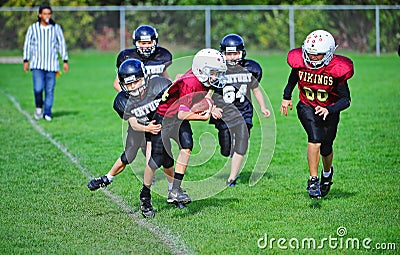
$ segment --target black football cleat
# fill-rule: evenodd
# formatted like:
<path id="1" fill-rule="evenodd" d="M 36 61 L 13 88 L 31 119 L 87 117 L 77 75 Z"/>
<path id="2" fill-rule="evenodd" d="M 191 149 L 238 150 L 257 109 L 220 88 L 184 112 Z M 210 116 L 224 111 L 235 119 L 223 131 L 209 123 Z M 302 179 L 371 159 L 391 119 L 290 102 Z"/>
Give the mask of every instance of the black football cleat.
<path id="1" fill-rule="evenodd" d="M 152 206 L 151 202 L 151 198 L 147 197 L 144 197 L 140 198 L 140 205 L 142 214 L 144 218 L 154 218 L 155 216 L 155 212 Z"/>
<path id="2" fill-rule="evenodd" d="M 168 196 L 167 201 L 169 204 L 176 204 L 174 205 L 181 204 L 188 204 L 191 202 L 191 198 L 186 194 L 184 190 L 183 190 L 179 187 L 180 188 L 173 189 L 169 192 Z"/>
<path id="3" fill-rule="evenodd" d="M 111 183 L 106 176 L 102 176 L 102 177 L 91 179 L 93 180 L 89 181 L 88 185 L 87 185 L 90 190 L 93 191 L 94 191 L 102 187 L 105 187 Z"/>
<path id="4" fill-rule="evenodd" d="M 320 188 L 319 179 L 317 176 L 313 176 L 312 178 L 308 180 L 308 185 L 307 189 L 309 192 L 310 199 L 311 198 L 321 198 L 321 192 Z"/>
<path id="5" fill-rule="evenodd" d="M 332 165 L 330 169 L 331 172 L 329 177 L 324 177 L 323 175 L 323 171 L 322 169 L 320 185 L 321 195 L 323 197 L 327 195 L 329 193 L 331 185 L 333 184 L 332 179 L 334 171 L 334 169 Z"/>

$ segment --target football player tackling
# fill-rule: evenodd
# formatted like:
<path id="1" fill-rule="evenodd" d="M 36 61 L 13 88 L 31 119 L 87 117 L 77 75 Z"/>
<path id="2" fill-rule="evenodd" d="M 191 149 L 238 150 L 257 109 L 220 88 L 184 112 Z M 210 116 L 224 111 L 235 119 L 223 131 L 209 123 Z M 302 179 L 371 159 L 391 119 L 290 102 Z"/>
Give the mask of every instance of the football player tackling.
<path id="1" fill-rule="evenodd" d="M 194 120 L 203 121 L 209 120 L 212 105 L 204 112 L 198 113 L 191 110 L 194 105 L 204 99 L 210 92 L 212 88 L 223 87 L 225 83 L 226 62 L 224 57 L 219 51 L 212 49 L 203 49 L 194 56 L 192 63 L 192 68 L 180 77 L 164 94 L 164 99 L 158 107 L 154 116 L 155 124 L 162 124 L 161 132 L 151 135 L 152 146 L 150 159 L 146 167 L 144 175 L 143 187 L 140 193 L 140 199 L 150 199 L 150 189 L 155 170 L 162 166 L 169 168 L 174 165 L 174 161 L 171 150 L 171 145 L 170 138 L 174 139 L 178 144 L 180 151 L 176 161 L 174 178 L 172 190 L 168 194 L 167 202 L 179 206 L 190 203 L 191 199 L 181 187 L 182 183 L 193 146 L 193 140 L 190 122 Z M 148 210 L 154 210 L 150 206 Z"/>
<path id="2" fill-rule="evenodd" d="M 157 106 L 161 100 L 161 96 L 166 89 L 171 85 L 171 81 L 163 77 L 154 77 L 150 78 L 147 76 L 145 68 L 142 62 L 136 59 L 128 59 L 121 64 L 118 71 L 118 78 L 122 91 L 118 93 L 114 101 L 114 109 L 122 119 L 129 121 L 126 140 L 125 149 L 121 156 L 117 159 L 112 167 L 106 175 L 91 180 L 88 184 L 88 188 L 93 191 L 111 184 L 115 176 L 122 172 L 128 164 L 132 163 L 136 156 L 139 148 L 146 146 L 146 159 L 149 160 L 151 148 L 150 134 L 156 134 L 160 132 L 161 128 L 161 124 L 155 124 L 152 118 Z M 170 188 L 172 188 L 173 176 L 174 171 L 172 167 L 164 169 L 169 183 Z M 141 200 L 141 206 L 147 208 L 146 204 L 151 202 L 146 200 Z M 152 212 L 148 213 L 147 210 L 142 211 L 144 217 L 152 216 Z"/>
<path id="3" fill-rule="evenodd" d="M 334 54 L 336 47 L 335 41 L 333 37 L 329 32 L 322 30 L 316 30 L 309 34 L 304 41 L 302 48 L 297 48 L 289 51 L 287 59 L 288 64 L 292 69 L 286 86 L 284 90 L 283 98 L 280 109 L 281 114 L 288 116 L 288 108 L 292 109 L 292 102 L 291 98 L 294 88 L 298 83 L 299 93 L 299 101 L 296 107 L 298 117 L 308 136 L 307 156 L 310 175 L 307 188 L 310 198 L 318 198 L 326 196 L 330 190 L 334 169 L 332 164 L 333 156 L 333 143 L 336 136 L 340 116 L 340 112 L 350 106 L 350 93 L 347 81 L 354 75 L 353 62 L 348 58 Z M 321 179 L 318 178 L 318 168 L 321 154 L 322 158 L 323 168 L 321 175 Z"/>

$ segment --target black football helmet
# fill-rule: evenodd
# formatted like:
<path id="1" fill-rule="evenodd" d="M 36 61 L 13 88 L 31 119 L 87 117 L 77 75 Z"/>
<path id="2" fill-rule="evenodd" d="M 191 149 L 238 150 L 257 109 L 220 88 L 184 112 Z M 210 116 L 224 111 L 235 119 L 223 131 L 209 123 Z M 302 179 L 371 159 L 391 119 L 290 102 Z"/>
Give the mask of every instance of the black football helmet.
<path id="1" fill-rule="evenodd" d="M 158 43 L 158 34 L 155 28 L 149 25 L 141 25 L 134 31 L 133 36 L 133 43 L 137 50 L 139 54 L 143 55 L 144 57 L 148 57 L 152 54 L 154 53 Z M 149 41 L 152 43 L 150 47 L 141 47 L 138 45 L 138 41 Z"/>
<path id="2" fill-rule="evenodd" d="M 142 95 L 142 92 L 146 90 L 147 84 L 147 76 L 144 64 L 140 61 L 136 59 L 126 59 L 120 66 L 118 70 L 118 75 L 119 83 L 123 91 L 124 91 L 130 95 L 136 97 Z M 132 89 L 128 89 L 127 85 L 136 82 L 141 79 L 144 81 L 141 84 L 137 85 Z"/>
<path id="3" fill-rule="evenodd" d="M 234 52 L 241 51 L 242 54 L 240 59 L 231 61 L 227 61 L 227 64 L 232 65 L 242 64 L 243 60 L 245 59 L 246 53 L 244 39 L 243 41 L 242 37 L 236 34 L 228 34 L 221 40 L 220 47 L 220 51 L 224 54 L 227 52 Z"/>

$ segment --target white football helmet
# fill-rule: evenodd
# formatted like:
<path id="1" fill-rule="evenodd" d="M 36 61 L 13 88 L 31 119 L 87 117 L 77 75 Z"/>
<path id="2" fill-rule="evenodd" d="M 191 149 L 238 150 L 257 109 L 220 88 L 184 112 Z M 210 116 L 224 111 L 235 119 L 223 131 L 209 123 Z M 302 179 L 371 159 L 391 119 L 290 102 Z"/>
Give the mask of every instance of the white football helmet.
<path id="1" fill-rule="evenodd" d="M 337 46 L 336 47 L 335 41 L 333 37 L 329 32 L 322 30 L 315 30 L 308 35 L 305 40 L 302 46 L 302 54 L 305 65 L 309 68 L 314 69 L 318 69 L 325 65 L 329 64 L 333 57 L 333 54 Z M 308 54 L 318 55 L 320 54 L 324 54 L 323 60 L 314 61 L 309 58 Z"/>
<path id="2" fill-rule="evenodd" d="M 225 85 L 227 80 L 225 74 L 227 69 L 226 60 L 223 54 L 217 50 L 208 48 L 199 51 L 194 57 L 192 65 L 192 70 L 194 74 L 203 85 L 207 87 L 223 88 Z"/>

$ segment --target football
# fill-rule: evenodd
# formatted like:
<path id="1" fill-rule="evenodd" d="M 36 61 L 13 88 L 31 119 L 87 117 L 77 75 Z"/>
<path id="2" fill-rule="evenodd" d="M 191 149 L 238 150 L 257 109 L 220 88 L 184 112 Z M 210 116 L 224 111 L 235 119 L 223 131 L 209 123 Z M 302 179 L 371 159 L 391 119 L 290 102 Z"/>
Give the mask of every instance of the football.
<path id="1" fill-rule="evenodd" d="M 210 109 L 210 108 L 214 103 L 214 101 L 210 98 L 203 98 L 203 99 L 196 103 L 192 106 L 191 111 L 195 113 L 201 113 Z"/>

